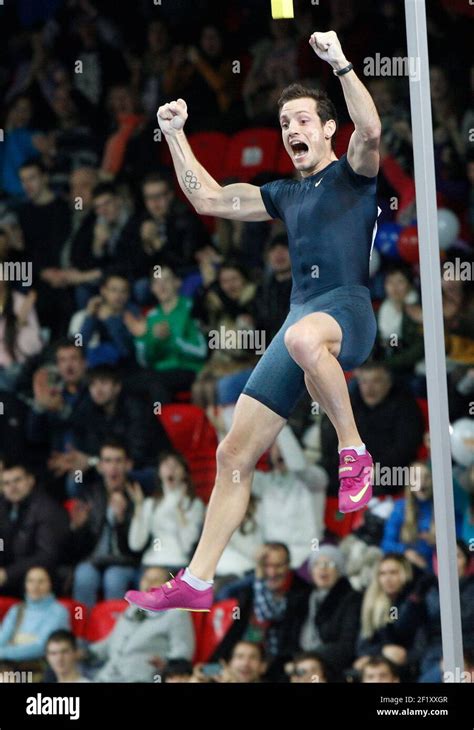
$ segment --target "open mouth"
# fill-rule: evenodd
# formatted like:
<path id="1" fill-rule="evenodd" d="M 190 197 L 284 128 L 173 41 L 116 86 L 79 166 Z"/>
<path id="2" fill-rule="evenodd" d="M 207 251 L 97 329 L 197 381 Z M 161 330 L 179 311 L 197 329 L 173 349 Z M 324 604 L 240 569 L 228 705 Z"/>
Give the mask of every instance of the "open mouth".
<path id="1" fill-rule="evenodd" d="M 308 146 L 306 143 L 299 141 L 295 141 L 290 144 L 290 148 L 291 147 L 294 159 L 297 160 L 301 159 L 309 150 Z"/>

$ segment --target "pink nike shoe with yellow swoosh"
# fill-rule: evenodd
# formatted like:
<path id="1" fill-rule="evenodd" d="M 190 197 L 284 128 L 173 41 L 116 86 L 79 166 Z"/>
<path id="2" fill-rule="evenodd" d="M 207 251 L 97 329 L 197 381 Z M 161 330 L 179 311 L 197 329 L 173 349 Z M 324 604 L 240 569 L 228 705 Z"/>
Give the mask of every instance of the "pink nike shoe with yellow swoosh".
<path id="1" fill-rule="evenodd" d="M 178 609 L 196 612 L 209 612 L 213 603 L 213 590 L 212 586 L 205 590 L 201 591 L 194 588 L 181 579 L 185 569 L 182 569 L 170 580 L 160 586 L 147 591 L 129 590 L 124 597 L 131 604 L 146 611 L 157 612 L 173 609 Z"/>
<path id="2" fill-rule="evenodd" d="M 339 478 L 340 482 L 339 497 L 339 511 L 343 513 L 349 513 L 364 508 L 373 496 L 372 492 L 373 478 L 373 461 L 371 456 L 367 450 L 365 454 L 359 455 L 354 449 L 342 449 L 339 455 Z"/>

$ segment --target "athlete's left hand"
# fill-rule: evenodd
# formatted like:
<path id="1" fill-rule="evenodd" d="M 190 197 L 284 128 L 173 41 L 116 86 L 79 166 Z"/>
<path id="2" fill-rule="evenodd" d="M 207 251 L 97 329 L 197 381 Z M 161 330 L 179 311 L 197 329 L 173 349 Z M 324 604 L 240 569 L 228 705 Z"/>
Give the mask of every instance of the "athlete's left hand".
<path id="1" fill-rule="evenodd" d="M 319 58 L 329 63 L 333 68 L 338 69 L 348 65 L 348 62 L 344 55 L 340 42 L 337 35 L 333 30 L 328 32 L 314 32 L 309 39 L 309 43 Z"/>

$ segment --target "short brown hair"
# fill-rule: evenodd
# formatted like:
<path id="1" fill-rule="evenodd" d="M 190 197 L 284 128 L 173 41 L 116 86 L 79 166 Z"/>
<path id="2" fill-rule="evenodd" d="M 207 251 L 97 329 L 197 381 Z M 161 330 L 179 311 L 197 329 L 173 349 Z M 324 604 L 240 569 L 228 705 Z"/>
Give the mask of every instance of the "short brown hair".
<path id="1" fill-rule="evenodd" d="M 280 117 L 282 106 L 289 101 L 302 98 L 310 98 L 315 100 L 317 113 L 323 125 L 330 120 L 336 121 L 336 130 L 331 139 L 332 149 L 335 145 L 335 139 L 338 127 L 338 122 L 337 113 L 334 105 L 325 91 L 307 87 L 299 83 L 292 83 L 283 90 L 278 101 L 278 113 Z"/>

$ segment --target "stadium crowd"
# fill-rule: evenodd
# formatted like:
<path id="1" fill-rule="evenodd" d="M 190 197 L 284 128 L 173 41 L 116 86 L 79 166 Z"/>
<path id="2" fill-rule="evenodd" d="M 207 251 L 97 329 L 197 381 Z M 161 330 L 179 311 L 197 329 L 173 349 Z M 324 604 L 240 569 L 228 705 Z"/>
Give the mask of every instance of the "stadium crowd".
<path id="1" fill-rule="evenodd" d="M 49 0 L 2 5 L 0 193 L 0 681 L 25 670 L 38 682 L 441 682 L 443 677 L 440 614 L 434 522 L 408 82 L 406 76 L 368 72 L 367 58 L 406 56 L 403 4 L 394 0 L 331 0 L 317 5 L 295 2 L 295 21 L 271 21 L 267 0 L 134 2 L 134 11 L 108 0 Z M 364 512 L 344 516 L 337 511 L 337 435 L 321 407 L 305 396 L 255 473 L 248 513 L 220 559 L 215 584 L 216 603 L 210 615 L 171 612 L 149 615 L 121 600 L 128 587 L 152 588 L 186 565 L 199 537 L 215 473 L 214 450 L 229 428 L 234 405 L 251 371 L 287 315 L 292 279 L 287 237 L 282 221 L 244 224 L 198 216 L 181 195 L 155 118 L 158 105 L 182 96 L 190 108 L 186 130 L 197 155 L 222 184 L 240 179 L 258 184 L 293 174 L 291 161 L 282 159 L 276 103 L 283 87 L 296 81 L 327 91 L 340 112 L 337 153 L 344 154 L 351 129 L 337 80 L 316 57 L 306 41 L 315 29 L 335 29 L 346 53 L 374 97 L 383 123 L 378 230 L 371 261 L 371 293 L 378 323 L 378 338 L 370 360 L 347 376 L 356 422 L 377 467 L 374 498 Z M 466 676 L 474 682 L 474 309 L 472 232 L 474 227 L 474 68 L 470 54 L 474 7 L 453 1 L 429 0 L 430 67 L 440 233 L 443 308 L 454 463 L 453 476 Z M 456 56 L 444 39 L 456 37 Z M 471 276 L 448 276 L 470 268 Z"/>

